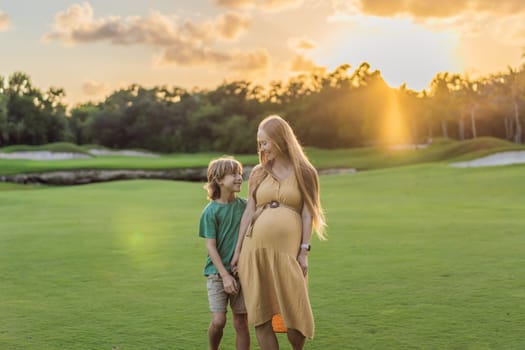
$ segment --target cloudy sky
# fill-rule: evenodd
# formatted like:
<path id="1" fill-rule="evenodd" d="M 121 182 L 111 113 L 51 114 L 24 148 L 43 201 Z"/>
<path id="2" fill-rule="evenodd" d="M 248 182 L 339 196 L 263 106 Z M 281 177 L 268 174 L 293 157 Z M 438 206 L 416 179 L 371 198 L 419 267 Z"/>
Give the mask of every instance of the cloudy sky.
<path id="1" fill-rule="evenodd" d="M 525 1 L 521 0 L 278 0 L 110 0 L 71 1 L 61 0 L 33 1 L 32 0 L 0 1 L 0 76 L 6 77 L 18 70 L 30 75 L 35 85 L 44 90 L 51 86 L 65 87 L 68 104 L 100 100 L 113 90 L 135 83 L 148 87 L 159 85 L 174 85 L 186 88 L 212 88 L 226 80 L 246 79 L 263 84 L 276 80 L 287 80 L 290 76 L 318 68 L 332 70 L 341 64 L 348 63 L 354 68 L 365 61 L 381 71 L 387 83 L 396 88 L 404 82 L 414 90 L 425 89 L 436 72 L 449 71 L 477 76 L 505 70 L 508 65 L 515 67 L 523 62 L 522 55 L 525 51 Z"/>

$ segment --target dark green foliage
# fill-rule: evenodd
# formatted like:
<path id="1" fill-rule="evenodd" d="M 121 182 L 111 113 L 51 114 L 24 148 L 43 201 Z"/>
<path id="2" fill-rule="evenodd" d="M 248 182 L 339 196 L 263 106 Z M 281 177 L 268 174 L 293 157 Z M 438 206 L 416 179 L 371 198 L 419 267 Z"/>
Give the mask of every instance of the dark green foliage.
<path id="1" fill-rule="evenodd" d="M 67 123 L 65 115 L 66 106 L 62 103 L 65 93 L 63 89 L 51 87 L 47 92 L 43 93 L 38 89 L 33 87 L 29 76 L 20 72 L 15 72 L 6 83 L 0 76 L 0 145 L 21 144 L 37 145 L 65 140 L 67 136 Z"/>
<path id="2" fill-rule="evenodd" d="M 212 90 L 187 90 L 176 87 L 154 87 L 150 89 L 135 85 L 116 91 L 100 103 L 88 103 L 75 106 L 66 114 L 66 106 L 61 102 L 66 93 L 60 88 L 50 88 L 45 94 L 33 87 L 28 76 L 17 71 L 6 81 L 0 76 L 0 146 L 16 144 L 36 145 L 59 141 L 73 142 L 79 145 L 94 144 L 117 149 L 138 148 L 167 153 L 192 152 L 254 153 L 256 149 L 255 136 L 258 123 L 269 114 L 279 114 L 289 120 L 304 146 L 323 148 L 343 148 L 390 144 L 419 144 L 440 137 L 462 140 L 490 136 L 522 143 L 524 118 L 521 111 L 525 109 L 525 70 L 521 67 L 508 72 L 476 80 L 456 74 L 438 73 L 432 82 L 429 91 L 415 92 L 403 85 L 397 89 L 388 86 L 378 70 L 373 70 L 368 63 L 363 63 L 352 72 L 346 63 L 331 72 L 318 71 L 293 77 L 287 82 L 273 81 L 267 89 L 245 81 L 226 82 Z"/>

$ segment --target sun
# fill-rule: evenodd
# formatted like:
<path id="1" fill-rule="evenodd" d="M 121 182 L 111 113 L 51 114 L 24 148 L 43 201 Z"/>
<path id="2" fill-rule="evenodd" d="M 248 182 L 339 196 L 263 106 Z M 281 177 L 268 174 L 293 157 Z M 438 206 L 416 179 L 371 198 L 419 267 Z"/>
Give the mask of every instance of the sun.
<path id="1" fill-rule="evenodd" d="M 327 62 L 331 70 L 342 63 L 348 63 L 355 67 L 364 62 L 368 62 L 372 68 L 380 70 L 385 81 L 392 87 L 398 87 L 405 83 L 411 89 L 419 91 L 428 87 L 433 77 L 439 72 L 463 72 L 462 64 L 459 54 L 459 34 L 452 32 L 437 32 L 429 29 L 420 24 L 416 24 L 408 19 L 353 16 L 351 22 L 337 23 L 338 28 L 319 52 L 319 62 Z"/>

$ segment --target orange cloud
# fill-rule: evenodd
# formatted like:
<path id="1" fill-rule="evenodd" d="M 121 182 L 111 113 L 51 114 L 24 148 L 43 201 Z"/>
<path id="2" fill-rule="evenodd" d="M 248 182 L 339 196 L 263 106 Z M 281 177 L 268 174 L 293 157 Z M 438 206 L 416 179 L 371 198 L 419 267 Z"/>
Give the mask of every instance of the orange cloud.
<path id="1" fill-rule="evenodd" d="M 266 71 L 268 68 L 270 63 L 270 59 L 269 55 L 267 51 L 263 49 L 259 49 L 253 52 L 241 53 L 233 56 L 229 65 L 232 70 L 241 72 L 245 72 L 249 73 L 251 72 Z"/>
<path id="2" fill-rule="evenodd" d="M 107 88 L 107 84 L 97 82 L 90 80 L 91 81 L 87 81 L 82 84 L 82 90 L 85 94 L 90 95 L 92 96 L 101 94 L 105 92 Z"/>
<path id="3" fill-rule="evenodd" d="M 87 2 L 80 5 L 75 3 L 64 12 L 58 13 L 55 17 L 52 31 L 43 36 L 44 42 L 59 41 L 69 44 L 79 44 L 107 40 L 114 44 L 128 45 L 139 44 L 165 47 L 175 44 L 202 42 L 211 43 L 221 40 L 233 40 L 239 37 L 250 25 L 250 20 L 248 16 L 235 13 L 227 13 L 219 16 L 214 20 L 201 23 L 196 23 L 189 21 L 180 21 L 175 17 L 166 16 L 157 12 L 153 12 L 147 17 L 141 17 L 135 16 L 123 18 L 114 16 L 103 18 L 94 18 L 93 8 Z"/>
<path id="4" fill-rule="evenodd" d="M 441 0 L 438 2 L 407 0 L 409 1 L 394 0 L 388 1 L 366 0 L 361 0 L 361 8 L 364 13 L 379 16 L 392 16 L 402 14 L 409 14 L 416 17 L 445 17 L 452 16 L 463 10 L 467 2 L 454 0 Z"/>
<path id="5" fill-rule="evenodd" d="M 227 13 L 218 17 L 215 23 L 215 28 L 222 38 L 227 39 L 233 40 L 238 38 L 242 32 L 248 28 L 250 24 L 250 20 L 245 16 L 235 13 Z"/>
<path id="6" fill-rule="evenodd" d="M 290 65 L 290 71 L 295 72 L 309 72 L 317 69 L 321 67 L 316 65 L 313 61 L 308 59 L 301 55 L 296 55 L 293 59 Z"/>
<path id="7" fill-rule="evenodd" d="M 432 1 L 410 0 L 391 0 L 387 1 L 381 0 L 332 0 L 333 8 L 340 13 L 345 13 L 349 14 L 350 9 L 354 12 L 357 8 L 361 13 L 371 15 L 387 17 L 398 15 L 409 15 L 414 17 L 429 18 L 434 18 L 453 17 L 464 12 L 487 12 L 497 14 L 504 14 L 509 15 L 525 11 L 525 3 L 521 0 L 502 0 L 498 1 L 476 0 L 465 1 L 449 0 Z"/>
<path id="8" fill-rule="evenodd" d="M 434 30 L 443 31 L 453 29 L 464 38 L 482 38 L 485 40 L 492 39 L 511 46 L 522 46 L 525 42 L 525 28 L 524 13 L 509 14 L 504 16 L 493 13 L 485 12 L 476 13 L 474 12 L 466 12 L 451 18 L 416 19 L 415 21 L 420 23 Z"/>
<path id="9" fill-rule="evenodd" d="M 464 37 L 474 37 L 478 36 L 489 37 L 504 41 L 515 46 L 517 41 L 525 42 L 525 2 L 521 0 L 502 0 L 498 1 L 476 0 L 463 1 L 451 0 L 430 1 L 410 0 L 392 0 L 388 1 L 376 0 L 330 0 L 334 13 L 329 19 L 334 20 L 343 20 L 356 21 L 356 16 L 399 17 L 409 17 L 413 22 L 421 24 L 435 30 L 452 30 Z"/>
<path id="10" fill-rule="evenodd" d="M 233 8 L 255 8 L 267 11 L 279 11 L 284 10 L 290 8 L 294 8 L 298 7 L 303 4 L 304 0 L 215 0 L 216 4 L 224 7 Z"/>
<path id="11" fill-rule="evenodd" d="M 5 13 L 1 11 L 0 12 L 0 32 L 8 30 L 10 25 L 10 17 Z"/>
<path id="12" fill-rule="evenodd" d="M 316 48 L 316 44 L 312 41 L 306 38 L 292 38 L 288 40 L 288 46 L 294 50 L 300 50 L 298 51 L 306 50 L 310 50 Z"/>
<path id="13" fill-rule="evenodd" d="M 253 0 L 215 0 L 216 4 L 220 6 L 231 8 L 244 8 L 251 7 L 254 5 L 255 1 Z"/>
<path id="14" fill-rule="evenodd" d="M 226 53 L 200 47 L 192 47 L 186 45 L 182 46 L 172 46 L 166 49 L 164 53 L 156 59 L 156 65 L 162 66 L 165 65 L 192 66 L 218 64 L 223 65 L 226 70 L 247 74 L 257 72 L 266 71 L 270 64 L 270 57 L 266 50 L 260 49 L 249 52 L 244 52 Z"/>
<path id="15" fill-rule="evenodd" d="M 167 16 L 157 12 L 153 12 L 147 17 L 117 17 L 95 18 L 93 10 L 88 2 L 81 4 L 75 4 L 69 7 L 66 11 L 58 13 L 55 18 L 52 31 L 44 35 L 43 40 L 47 42 L 58 41 L 70 45 L 102 41 L 108 41 L 113 44 L 120 45 L 143 45 L 160 48 L 161 52 L 154 61 L 157 66 L 173 64 L 181 66 L 190 66 L 223 63 L 231 64 L 233 69 L 251 70 L 258 66 L 264 66 L 265 56 L 258 51 L 241 53 L 235 60 L 231 54 L 216 49 L 213 45 L 221 41 L 226 42 L 235 40 L 247 30 L 251 23 L 250 17 L 244 14 L 230 12 L 219 15 L 214 19 L 198 23 L 187 20 L 183 21 L 175 17 Z M 86 89 L 92 91 L 93 86 L 85 85 Z"/>
<path id="16" fill-rule="evenodd" d="M 208 48 L 191 45 L 184 43 L 180 43 L 166 48 L 164 52 L 158 60 L 157 58 L 157 65 L 163 65 L 174 64 L 182 66 L 190 66 L 210 64 L 223 63 L 230 60 L 230 55 Z"/>

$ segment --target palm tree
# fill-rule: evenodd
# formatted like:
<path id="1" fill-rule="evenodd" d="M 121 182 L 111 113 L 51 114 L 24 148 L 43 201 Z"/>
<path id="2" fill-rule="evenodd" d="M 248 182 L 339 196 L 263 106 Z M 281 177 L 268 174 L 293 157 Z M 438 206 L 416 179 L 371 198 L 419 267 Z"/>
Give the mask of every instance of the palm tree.
<path id="1" fill-rule="evenodd" d="M 431 98 L 426 90 L 422 90 L 418 95 L 419 104 L 422 115 L 422 120 L 423 118 L 427 131 L 427 137 L 426 139 L 427 143 L 432 142 L 433 134 L 432 111 L 432 102 Z"/>
<path id="2" fill-rule="evenodd" d="M 449 84 L 449 72 L 443 73 L 438 73 L 433 79 L 431 83 L 431 94 L 433 102 L 434 111 L 439 115 L 439 119 L 441 126 L 442 131 L 442 135 L 444 138 L 448 138 L 448 133 L 447 122 L 449 111 L 449 105 L 448 103 L 450 95 Z"/>
<path id="3" fill-rule="evenodd" d="M 472 137 L 475 138 L 477 137 L 476 119 L 476 113 L 479 107 L 480 103 L 480 83 L 477 81 L 473 81 L 467 76 L 465 76 L 462 82 L 462 87 L 465 94 L 465 98 L 470 118 L 471 126 Z"/>
<path id="4" fill-rule="evenodd" d="M 514 135 L 513 126 L 513 118 L 510 112 L 510 100 L 509 102 L 510 90 L 508 85 L 506 82 L 505 74 L 497 74 L 489 77 L 489 83 L 485 85 L 484 94 L 486 97 L 486 101 L 489 105 L 489 108 L 494 111 L 495 114 L 502 117 L 505 134 L 505 138 L 508 140 L 512 140 Z"/>
<path id="5" fill-rule="evenodd" d="M 523 129 L 520 117 L 520 106 L 525 99 L 525 75 L 524 66 L 520 69 L 515 69 L 508 66 L 508 71 L 491 77 L 488 91 L 485 95 L 490 96 L 488 100 L 492 103 L 493 107 L 499 111 L 503 111 L 504 117 L 503 119 L 506 137 L 507 139 L 519 144 L 523 142 Z"/>
<path id="6" fill-rule="evenodd" d="M 450 78 L 451 86 L 451 106 L 453 110 L 457 113 L 458 129 L 458 136 L 460 140 L 465 140 L 465 116 L 467 115 L 466 102 L 466 97 L 465 90 L 462 88 L 464 84 L 464 78 L 459 74 L 455 74 Z"/>
<path id="7" fill-rule="evenodd" d="M 514 142 L 519 144 L 522 143 L 522 127 L 520 119 L 520 115 L 519 104 L 523 101 L 525 93 L 525 65 L 520 69 L 513 69 L 512 67 L 508 67 L 508 72 L 507 76 L 510 93 L 510 98 L 513 111 L 514 121 L 516 127 L 513 139 Z"/>

